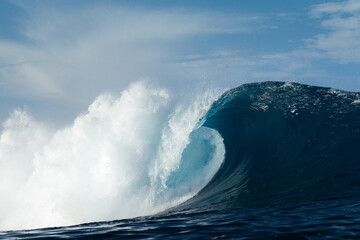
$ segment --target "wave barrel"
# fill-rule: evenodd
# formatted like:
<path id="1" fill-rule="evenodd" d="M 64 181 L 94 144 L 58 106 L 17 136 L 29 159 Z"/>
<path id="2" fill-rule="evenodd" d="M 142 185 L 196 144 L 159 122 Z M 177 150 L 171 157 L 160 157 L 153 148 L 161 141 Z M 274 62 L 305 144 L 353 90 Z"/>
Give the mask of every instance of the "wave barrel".
<path id="1" fill-rule="evenodd" d="M 285 203 L 354 197 L 360 194 L 360 94 L 292 83 L 274 82 L 263 82 L 243 85 L 224 93 L 213 105 L 207 114 L 204 126 L 215 129 L 219 132 L 224 139 L 226 153 L 224 162 L 217 173 L 206 187 L 193 198 L 181 206 L 181 208 L 211 208 L 220 209 L 238 207 L 274 205 Z"/>

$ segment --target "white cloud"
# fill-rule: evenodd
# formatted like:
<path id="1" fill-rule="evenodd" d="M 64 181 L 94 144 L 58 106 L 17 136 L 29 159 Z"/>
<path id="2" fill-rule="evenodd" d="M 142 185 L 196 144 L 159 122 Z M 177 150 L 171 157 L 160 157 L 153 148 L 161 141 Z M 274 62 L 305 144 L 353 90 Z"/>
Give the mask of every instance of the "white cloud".
<path id="1" fill-rule="evenodd" d="M 314 5 L 311 8 L 310 15 L 313 17 L 320 17 L 325 14 L 329 14 L 350 13 L 357 13 L 360 9 L 360 2 L 357 0 L 350 0 L 346 1 L 330 3 L 325 3 Z"/>
<path id="2" fill-rule="evenodd" d="M 2 67 L 0 71 L 1 77 L 11 91 L 6 94 L 43 98 L 48 98 L 49 93 L 55 93 L 63 97 L 75 97 L 79 100 L 84 97 L 87 102 L 98 94 L 101 89 L 123 88 L 131 81 L 145 75 L 166 55 L 166 48 L 161 48 L 159 42 L 193 34 L 200 28 L 199 21 L 191 19 L 176 28 L 176 22 L 185 21 L 179 16 L 173 16 L 165 14 L 150 14 L 146 15 L 140 12 L 123 11 L 122 9 L 106 10 L 98 10 L 93 9 L 80 13 L 54 13 L 43 10 L 34 15 L 24 26 L 24 34 L 31 43 L 0 43 L 1 56 L 0 61 L 3 65 L 14 64 L 10 67 Z"/>
<path id="3" fill-rule="evenodd" d="M 313 6 L 310 12 L 311 17 L 322 17 L 326 18 L 322 20 L 321 25 L 328 32 L 315 36 L 311 41 L 314 47 L 319 50 L 324 51 L 328 57 L 338 62 L 346 64 L 347 63 L 360 63 L 360 3 L 359 1 L 350 0 L 336 3 L 326 3 Z"/>

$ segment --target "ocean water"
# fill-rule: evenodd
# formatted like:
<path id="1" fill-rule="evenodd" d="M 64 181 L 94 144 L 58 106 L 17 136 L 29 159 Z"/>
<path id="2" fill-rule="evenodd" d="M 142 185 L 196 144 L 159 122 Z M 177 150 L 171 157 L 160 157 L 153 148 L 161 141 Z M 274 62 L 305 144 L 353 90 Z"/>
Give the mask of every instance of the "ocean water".
<path id="1" fill-rule="evenodd" d="M 59 129 L 54 129 L 33 119 L 29 113 L 17 109 L 3 125 L 0 141 L 0 187 L 1 197 L 0 238 L 13 239 L 132 239 L 136 238 L 205 239 L 360 239 L 360 93 L 343 91 L 294 83 L 270 82 L 246 84 L 221 94 L 208 92 L 186 103 L 178 104 L 172 103 L 170 94 L 164 89 L 151 88 L 140 82 L 132 85 L 119 96 L 103 95 L 96 99 L 87 112 L 77 117 L 72 125 Z"/>

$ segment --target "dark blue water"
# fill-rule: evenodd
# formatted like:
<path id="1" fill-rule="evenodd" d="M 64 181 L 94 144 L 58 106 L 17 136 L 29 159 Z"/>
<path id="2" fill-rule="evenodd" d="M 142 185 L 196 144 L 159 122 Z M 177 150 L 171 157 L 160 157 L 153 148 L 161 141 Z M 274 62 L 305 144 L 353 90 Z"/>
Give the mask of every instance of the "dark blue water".
<path id="1" fill-rule="evenodd" d="M 75 239 L 161 238 L 212 239 L 230 238 L 243 239 L 360 239 L 360 94 L 304 85 L 275 82 L 265 82 L 244 85 L 228 91 L 215 102 L 204 119 L 203 126 L 217 130 L 223 136 L 226 151 L 225 160 L 217 173 L 205 188 L 191 199 L 182 204 L 157 215 L 109 222 L 92 223 L 73 226 L 21 231 L 0 232 L 0 238 L 29 239 L 64 239 L 68 238 Z"/>

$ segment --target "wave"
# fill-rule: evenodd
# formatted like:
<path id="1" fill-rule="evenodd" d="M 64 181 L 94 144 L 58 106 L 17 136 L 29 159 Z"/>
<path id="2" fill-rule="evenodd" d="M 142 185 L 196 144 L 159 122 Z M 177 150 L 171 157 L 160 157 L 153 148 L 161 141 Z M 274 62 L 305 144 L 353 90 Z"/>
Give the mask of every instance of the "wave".
<path id="1" fill-rule="evenodd" d="M 207 92 L 189 101 L 175 102 L 167 90 L 154 87 L 145 82 L 136 82 L 118 96 L 111 94 L 102 94 L 89 107 L 87 112 L 78 116 L 71 125 L 56 130 L 43 122 L 36 121 L 26 110 L 16 109 L 4 123 L 0 138 L 0 230 L 15 229 L 24 229 L 68 225 L 96 221 L 105 221 L 147 215 L 159 212 L 176 205 L 190 198 L 206 185 L 217 171 L 224 158 L 223 138 L 214 130 L 197 124 L 220 94 Z"/>
<path id="2" fill-rule="evenodd" d="M 95 221 L 105 221 L 160 213 L 186 210 L 203 211 L 274 205 L 297 202 L 359 197 L 360 181 L 360 94 L 293 83 L 269 82 L 246 84 L 221 94 L 207 92 L 188 101 L 178 102 L 172 100 L 168 91 L 150 86 L 142 81 L 132 85 L 119 96 L 108 94 L 101 95 L 90 105 L 87 112 L 77 117 L 71 125 L 60 129 L 55 129 L 35 120 L 25 111 L 17 110 L 4 122 L 0 140 L 0 192 L 2 197 L 0 201 L 0 229 L 19 229 L 66 225 Z"/>
<path id="3" fill-rule="evenodd" d="M 336 199 L 360 196 L 360 119 L 360 94 L 319 87 L 291 83 L 275 82 L 264 82 L 244 85 L 226 92 L 213 104 L 206 116 L 204 126 L 215 129 L 219 132 L 224 139 L 226 154 L 223 164 L 209 184 L 194 197 L 175 209 L 223 209 L 274 205 L 306 201 L 315 201 L 321 199 Z"/>

